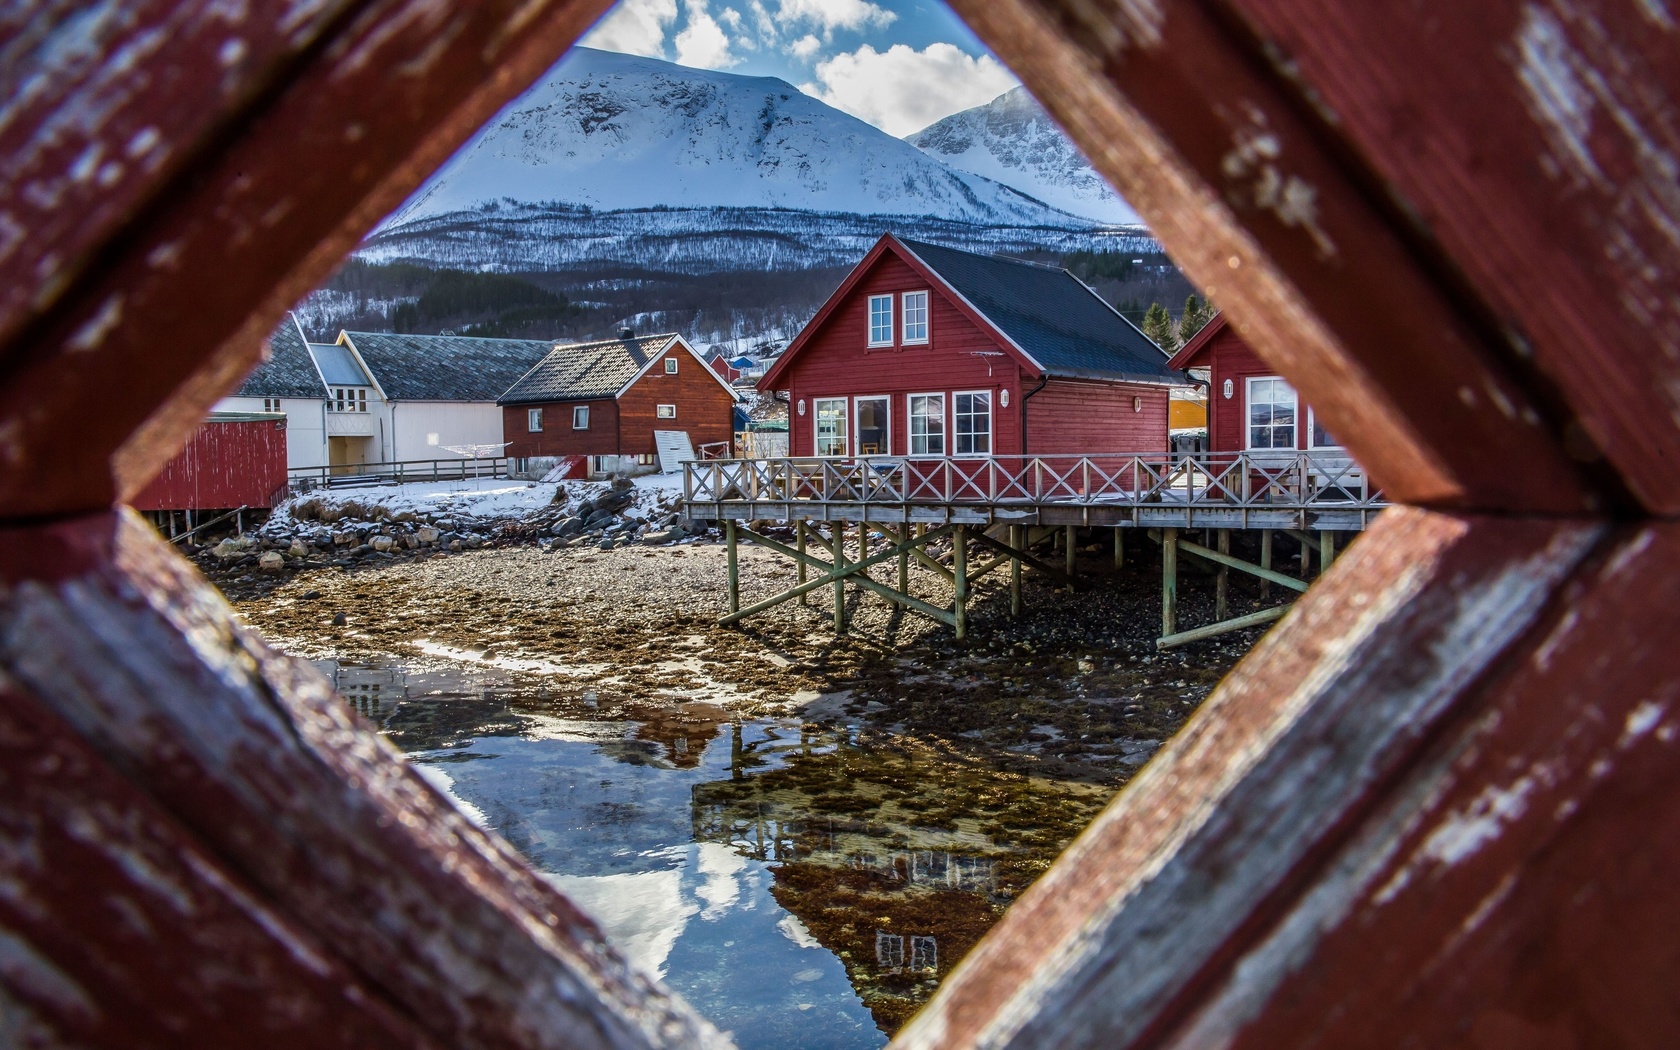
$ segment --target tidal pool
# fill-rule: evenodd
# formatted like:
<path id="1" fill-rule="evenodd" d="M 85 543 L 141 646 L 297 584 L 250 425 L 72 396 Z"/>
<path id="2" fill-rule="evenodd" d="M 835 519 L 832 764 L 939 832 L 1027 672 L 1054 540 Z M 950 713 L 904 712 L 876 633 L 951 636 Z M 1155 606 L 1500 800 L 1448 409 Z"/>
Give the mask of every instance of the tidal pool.
<path id="1" fill-rule="evenodd" d="M 483 825 L 497 831 L 600 923 L 609 940 L 640 966 L 659 976 L 747 1050 L 758 1048 L 864 1048 L 881 1046 L 912 1015 L 974 943 L 1108 799 L 1107 788 L 1004 772 L 925 740 L 838 716 L 822 723 L 787 717 L 742 719 L 707 701 L 656 707 L 612 706 L 572 679 L 555 685 L 491 669 L 353 664 L 317 660 L 352 705 L 406 751 L 422 773 Z"/>

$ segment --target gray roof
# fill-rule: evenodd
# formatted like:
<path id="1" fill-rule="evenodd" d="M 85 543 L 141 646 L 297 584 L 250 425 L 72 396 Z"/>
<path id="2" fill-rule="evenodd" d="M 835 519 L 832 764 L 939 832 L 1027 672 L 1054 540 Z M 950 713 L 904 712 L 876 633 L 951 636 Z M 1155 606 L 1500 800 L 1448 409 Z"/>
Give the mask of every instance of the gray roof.
<path id="1" fill-rule="evenodd" d="M 500 397 L 499 403 L 511 404 L 611 398 L 650 361 L 667 351 L 679 339 L 674 333 L 555 346 L 541 361 Z"/>
<path id="2" fill-rule="evenodd" d="M 328 386 L 369 386 L 369 379 L 347 347 L 335 344 L 310 343 L 309 348 L 323 379 Z"/>
<path id="3" fill-rule="evenodd" d="M 269 357 L 248 375 L 235 393 L 239 396 L 322 399 L 325 393 L 307 346 L 293 318 L 288 314 L 269 338 Z"/>
<path id="4" fill-rule="evenodd" d="M 898 237 L 901 242 L 1051 375 L 1181 383 L 1188 382 L 1183 375 L 1166 367 L 1167 355 L 1066 269 L 967 252 Z"/>
<path id="5" fill-rule="evenodd" d="M 388 398 L 394 401 L 494 401 L 555 347 L 553 341 L 500 339 L 451 336 L 360 332 L 347 332 L 348 337 Z"/>

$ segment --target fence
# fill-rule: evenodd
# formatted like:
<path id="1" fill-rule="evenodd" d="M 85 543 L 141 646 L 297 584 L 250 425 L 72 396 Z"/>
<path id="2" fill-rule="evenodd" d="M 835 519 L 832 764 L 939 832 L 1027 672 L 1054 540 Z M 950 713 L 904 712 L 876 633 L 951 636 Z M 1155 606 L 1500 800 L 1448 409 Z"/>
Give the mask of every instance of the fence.
<path id="1" fill-rule="evenodd" d="M 1246 510 L 1376 510 L 1387 505 L 1360 467 L 1346 454 L 1274 452 L 900 458 L 885 457 L 715 460 L 685 464 L 684 498 L 691 503 L 923 504 L 1177 506 Z"/>
<path id="2" fill-rule="evenodd" d="M 508 473 L 510 461 L 507 457 L 486 457 L 478 459 L 419 460 L 388 463 L 350 464 L 293 468 L 287 469 L 289 485 L 293 492 L 299 493 L 321 488 L 336 488 L 423 481 L 462 480 L 503 477 Z"/>

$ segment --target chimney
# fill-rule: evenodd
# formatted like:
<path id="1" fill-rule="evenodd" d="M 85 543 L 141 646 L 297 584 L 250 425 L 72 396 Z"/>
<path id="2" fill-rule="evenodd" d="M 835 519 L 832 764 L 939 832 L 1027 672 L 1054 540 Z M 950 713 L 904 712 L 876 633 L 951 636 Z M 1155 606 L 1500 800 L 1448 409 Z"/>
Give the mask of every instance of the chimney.
<path id="1" fill-rule="evenodd" d="M 635 338 L 635 332 L 633 328 L 628 327 L 624 327 L 620 329 L 619 337 L 624 340 L 629 340 Z"/>

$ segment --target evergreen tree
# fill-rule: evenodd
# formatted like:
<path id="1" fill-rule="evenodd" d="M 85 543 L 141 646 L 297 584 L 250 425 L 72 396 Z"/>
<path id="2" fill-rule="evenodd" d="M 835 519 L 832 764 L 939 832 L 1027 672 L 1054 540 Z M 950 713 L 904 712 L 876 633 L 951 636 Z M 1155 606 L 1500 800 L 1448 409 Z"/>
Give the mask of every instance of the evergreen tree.
<path id="1" fill-rule="evenodd" d="M 1187 299 L 1178 326 L 1178 337 L 1181 345 L 1190 341 L 1211 319 L 1213 315 L 1211 304 L 1199 299 L 1193 292 Z"/>
<path id="2" fill-rule="evenodd" d="M 1168 311 L 1159 302 L 1152 302 L 1145 314 L 1141 328 L 1143 334 L 1158 345 L 1164 352 L 1171 353 L 1179 347 L 1173 321 Z"/>

